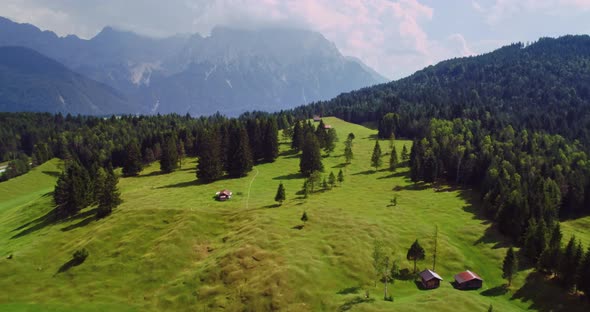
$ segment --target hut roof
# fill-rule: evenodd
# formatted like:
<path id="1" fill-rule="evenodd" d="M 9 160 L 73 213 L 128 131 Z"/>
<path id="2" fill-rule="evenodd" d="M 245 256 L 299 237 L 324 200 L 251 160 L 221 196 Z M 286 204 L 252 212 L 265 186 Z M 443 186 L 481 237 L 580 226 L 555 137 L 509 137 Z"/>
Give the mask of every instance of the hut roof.
<path id="1" fill-rule="evenodd" d="M 425 270 L 419 273 L 420 276 L 424 281 L 428 281 L 434 279 L 443 280 L 437 273 L 428 269 Z"/>
<path id="2" fill-rule="evenodd" d="M 478 280 L 482 281 L 482 279 L 476 274 L 468 270 L 463 272 L 462 272 L 454 276 L 455 280 L 459 283 L 463 283 L 472 280 Z"/>

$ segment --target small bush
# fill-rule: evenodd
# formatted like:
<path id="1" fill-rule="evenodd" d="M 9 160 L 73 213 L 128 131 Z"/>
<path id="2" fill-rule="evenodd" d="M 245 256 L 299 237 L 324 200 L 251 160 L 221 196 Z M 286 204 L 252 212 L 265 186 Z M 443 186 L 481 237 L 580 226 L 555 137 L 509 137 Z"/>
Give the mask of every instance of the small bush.
<path id="1" fill-rule="evenodd" d="M 393 302 L 394 301 L 393 296 L 390 295 L 390 296 L 385 297 L 385 301 Z"/>
<path id="2" fill-rule="evenodd" d="M 89 253 L 88 252 L 86 248 L 81 248 L 83 249 L 76 250 L 73 254 L 73 260 L 76 264 L 80 264 L 83 263 L 88 256 Z"/>

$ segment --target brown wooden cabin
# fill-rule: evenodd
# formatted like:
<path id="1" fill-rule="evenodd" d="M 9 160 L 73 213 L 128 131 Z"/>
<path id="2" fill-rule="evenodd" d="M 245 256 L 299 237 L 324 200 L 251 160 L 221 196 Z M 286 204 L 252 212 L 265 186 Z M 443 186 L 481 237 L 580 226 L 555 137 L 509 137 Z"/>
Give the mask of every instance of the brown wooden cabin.
<path id="1" fill-rule="evenodd" d="M 319 122 L 321 121 L 321 117 L 317 115 L 314 115 L 313 117 L 313 121 L 315 122 Z"/>
<path id="2" fill-rule="evenodd" d="M 455 280 L 455 284 L 456 288 L 461 289 L 478 289 L 482 287 L 483 281 L 478 275 L 468 270 L 463 272 L 462 272 L 454 276 Z"/>
<path id="3" fill-rule="evenodd" d="M 216 193 L 217 199 L 217 200 L 221 201 L 225 201 L 226 200 L 231 199 L 232 195 L 232 192 L 226 189 L 225 189 L 221 191 Z"/>
<path id="4" fill-rule="evenodd" d="M 425 270 L 419 273 L 419 275 L 421 279 L 422 286 L 426 289 L 434 289 L 439 287 L 440 283 L 443 279 L 435 272 L 428 269 Z"/>

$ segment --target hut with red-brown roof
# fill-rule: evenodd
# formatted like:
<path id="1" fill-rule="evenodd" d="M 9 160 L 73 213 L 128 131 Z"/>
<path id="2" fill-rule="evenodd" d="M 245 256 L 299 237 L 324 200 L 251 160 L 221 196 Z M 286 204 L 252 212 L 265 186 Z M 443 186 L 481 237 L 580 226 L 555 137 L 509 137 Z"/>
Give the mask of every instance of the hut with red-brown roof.
<path id="1" fill-rule="evenodd" d="M 431 270 L 427 269 L 419 273 L 422 285 L 425 289 L 432 289 L 440 287 L 440 283 L 443 279 L 435 272 Z"/>
<path id="2" fill-rule="evenodd" d="M 459 289 L 478 289 L 482 287 L 483 281 L 477 274 L 468 270 L 463 272 L 462 272 L 454 276 L 455 282 L 455 287 Z"/>
<path id="3" fill-rule="evenodd" d="M 226 189 L 223 190 L 216 193 L 217 200 L 221 201 L 225 201 L 226 200 L 231 199 L 231 198 L 233 194 L 232 192 Z"/>

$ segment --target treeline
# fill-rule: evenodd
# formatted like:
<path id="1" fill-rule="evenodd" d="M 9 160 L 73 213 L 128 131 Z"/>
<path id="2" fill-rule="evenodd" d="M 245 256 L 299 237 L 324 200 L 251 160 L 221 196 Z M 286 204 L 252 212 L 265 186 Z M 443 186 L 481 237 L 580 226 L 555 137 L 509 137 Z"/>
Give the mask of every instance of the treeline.
<path id="1" fill-rule="evenodd" d="M 493 132 L 499 131 L 509 125 L 519 132 L 524 129 L 561 135 L 569 140 L 579 140 L 587 152 L 590 147 L 590 36 L 566 36 L 555 39 L 545 38 L 526 46 L 519 42 L 480 56 L 452 59 L 424 69 L 404 79 L 351 92 L 342 94 L 331 100 L 314 103 L 294 109 L 292 113 L 299 118 L 310 118 L 315 114 L 338 117 L 353 123 L 380 122 L 387 113 L 397 113 L 395 134 L 399 137 L 414 138 L 427 136 L 429 120 L 433 118 L 451 120 L 457 118 L 479 120 L 484 128 Z M 380 138 L 387 138 L 388 131 L 380 132 Z"/>
<path id="2" fill-rule="evenodd" d="M 510 126 L 495 134 L 483 128 L 480 122 L 471 120 L 457 119 L 450 121 L 434 119 L 430 124 L 430 134 L 423 139 L 415 140 L 410 153 L 410 174 L 413 181 L 435 182 L 440 179 L 455 183 L 472 186 L 479 190 L 488 216 L 497 223 L 499 230 L 521 244 L 531 220 L 537 223 L 543 223 L 550 227 L 559 221 L 559 217 L 570 217 L 590 214 L 590 182 L 587 178 L 590 174 L 590 165 L 587 154 L 576 143 L 570 143 L 559 135 L 550 135 L 537 132 L 516 131 Z"/>
<path id="3" fill-rule="evenodd" d="M 120 167 L 124 176 L 134 176 L 139 174 L 145 165 L 159 160 L 161 173 L 170 173 L 182 166 L 182 162 L 185 156 L 199 157 L 197 168 L 197 178 L 207 183 L 225 177 L 240 177 L 246 175 L 255 163 L 272 162 L 278 157 L 278 119 L 271 114 L 256 113 L 236 119 L 229 119 L 220 115 L 196 118 L 187 115 L 99 117 L 43 114 L 33 113 L 1 113 L 0 118 L 0 151 L 3 158 L 10 159 L 5 177 L 9 178 L 29 171 L 29 158 L 34 167 L 56 156 L 64 161 L 64 171 L 59 175 L 54 194 L 57 216 L 64 218 L 75 214 L 85 207 L 97 205 L 97 217 L 107 216 L 120 202 L 117 186 L 118 179 L 114 172 L 114 168 Z M 282 119 L 283 126 L 289 127 L 286 117 Z"/>

